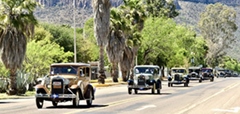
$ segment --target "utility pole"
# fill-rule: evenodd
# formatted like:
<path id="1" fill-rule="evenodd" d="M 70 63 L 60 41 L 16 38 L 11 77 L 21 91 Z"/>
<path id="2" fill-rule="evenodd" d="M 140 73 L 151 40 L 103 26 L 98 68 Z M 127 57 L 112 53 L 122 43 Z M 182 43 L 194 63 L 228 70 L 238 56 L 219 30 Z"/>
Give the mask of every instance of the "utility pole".
<path id="1" fill-rule="evenodd" d="M 77 61 L 76 48 L 76 32 L 75 19 L 75 0 L 73 0 L 73 4 L 74 8 L 73 10 L 74 18 L 74 63 L 78 62 Z"/>

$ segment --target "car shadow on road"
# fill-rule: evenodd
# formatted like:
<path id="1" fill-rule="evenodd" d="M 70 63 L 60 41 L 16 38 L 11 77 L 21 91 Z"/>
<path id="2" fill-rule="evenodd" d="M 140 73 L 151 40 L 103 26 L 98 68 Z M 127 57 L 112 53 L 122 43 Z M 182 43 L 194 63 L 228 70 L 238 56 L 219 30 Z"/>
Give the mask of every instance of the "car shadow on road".
<path id="1" fill-rule="evenodd" d="M 0 101 L 0 104 L 4 104 L 13 103 L 15 102 L 4 102 Z"/>
<path id="2" fill-rule="evenodd" d="M 161 94 L 154 93 L 156 94 L 148 93 L 139 93 L 137 94 L 132 94 L 135 95 L 169 95 L 173 93 L 159 93 Z"/>
<path id="3" fill-rule="evenodd" d="M 171 86 L 174 88 L 185 88 L 194 87 L 192 86 L 186 86 L 188 87 L 182 86 Z"/>
<path id="4" fill-rule="evenodd" d="M 49 106 L 45 108 L 50 109 L 84 109 L 95 108 L 102 107 L 106 107 L 109 105 L 93 105 L 90 107 L 86 105 L 81 105 L 77 107 L 70 105 L 61 105 L 57 106 L 56 107 L 54 106 Z"/>

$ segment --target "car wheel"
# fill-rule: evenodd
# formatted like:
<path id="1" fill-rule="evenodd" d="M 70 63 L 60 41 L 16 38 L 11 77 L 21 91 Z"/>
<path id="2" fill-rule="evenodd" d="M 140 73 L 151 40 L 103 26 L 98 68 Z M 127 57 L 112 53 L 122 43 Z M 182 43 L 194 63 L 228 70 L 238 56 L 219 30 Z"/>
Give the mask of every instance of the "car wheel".
<path id="1" fill-rule="evenodd" d="M 58 103 L 57 101 L 52 101 L 52 105 L 56 107 Z"/>
<path id="2" fill-rule="evenodd" d="M 155 92 L 156 86 L 154 82 L 152 90 L 152 94 L 156 93 Z"/>
<path id="3" fill-rule="evenodd" d="M 188 87 L 188 83 L 184 83 L 184 87 Z"/>
<path id="4" fill-rule="evenodd" d="M 157 94 L 160 94 L 160 89 L 157 89 Z"/>
<path id="5" fill-rule="evenodd" d="M 171 87 L 171 83 L 168 83 L 168 87 Z"/>
<path id="6" fill-rule="evenodd" d="M 44 100 L 39 98 L 36 98 L 36 104 L 38 109 L 42 108 L 43 106 Z"/>
<path id="7" fill-rule="evenodd" d="M 170 86 L 173 87 L 173 84 L 171 82 Z"/>
<path id="8" fill-rule="evenodd" d="M 213 82 L 214 78 L 213 80 L 213 77 L 211 77 L 210 82 Z"/>
<path id="9" fill-rule="evenodd" d="M 136 89 L 134 90 L 135 94 L 138 94 L 138 90 Z"/>
<path id="10" fill-rule="evenodd" d="M 199 82 L 200 84 L 202 81 L 202 79 L 200 79 Z"/>
<path id="11" fill-rule="evenodd" d="M 79 96 L 79 90 L 77 90 L 76 93 L 76 98 L 73 98 L 73 103 L 72 101 L 73 105 L 73 106 L 78 107 L 79 105 L 79 99 L 80 101 Z"/>
<path id="12" fill-rule="evenodd" d="M 86 100 L 87 106 L 90 107 L 92 106 L 92 98 L 93 100 L 92 90 L 90 89 L 89 93 L 90 97 L 89 95 L 89 100 Z"/>
<path id="13" fill-rule="evenodd" d="M 132 94 L 132 89 L 130 88 L 128 88 L 128 94 Z"/>

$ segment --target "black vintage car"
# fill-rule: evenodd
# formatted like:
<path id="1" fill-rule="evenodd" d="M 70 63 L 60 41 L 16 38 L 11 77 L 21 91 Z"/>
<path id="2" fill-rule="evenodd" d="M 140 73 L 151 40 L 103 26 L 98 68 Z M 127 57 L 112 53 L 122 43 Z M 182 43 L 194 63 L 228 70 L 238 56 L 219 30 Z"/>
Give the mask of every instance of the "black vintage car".
<path id="1" fill-rule="evenodd" d="M 188 76 L 189 80 L 198 80 L 200 83 L 202 80 L 201 76 L 202 77 L 201 73 L 202 71 L 201 67 L 189 67 L 188 70 L 188 74 L 189 72 Z"/>
<path id="2" fill-rule="evenodd" d="M 210 80 L 212 83 L 214 80 L 213 69 L 211 68 L 202 68 L 201 72 L 202 70 L 202 80 Z"/>

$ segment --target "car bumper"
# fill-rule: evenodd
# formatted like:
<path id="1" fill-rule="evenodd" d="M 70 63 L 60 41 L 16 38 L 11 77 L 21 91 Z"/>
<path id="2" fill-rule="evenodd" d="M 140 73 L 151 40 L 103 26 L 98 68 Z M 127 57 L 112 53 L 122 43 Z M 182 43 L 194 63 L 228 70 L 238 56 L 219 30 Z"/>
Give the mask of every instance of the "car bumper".
<path id="1" fill-rule="evenodd" d="M 132 89 L 136 89 L 143 90 L 152 89 L 154 87 L 151 85 L 147 86 L 137 85 L 128 85 L 128 88 Z"/>
<path id="2" fill-rule="evenodd" d="M 54 98 L 52 99 L 59 98 L 76 98 L 76 95 L 72 94 L 36 94 L 35 97 L 38 98 Z"/>
<path id="3" fill-rule="evenodd" d="M 183 84 L 187 82 L 184 81 L 172 81 L 168 83 L 177 84 Z"/>

